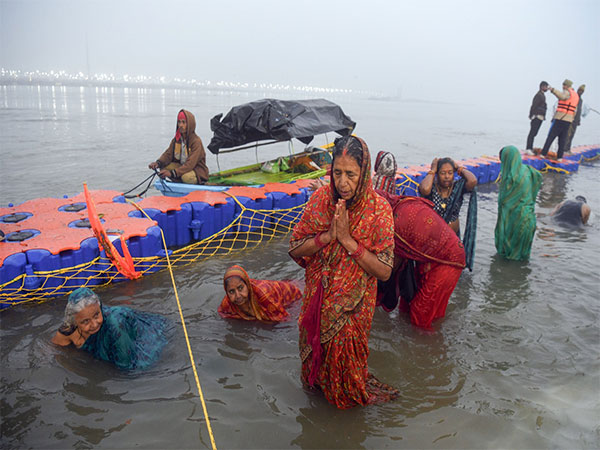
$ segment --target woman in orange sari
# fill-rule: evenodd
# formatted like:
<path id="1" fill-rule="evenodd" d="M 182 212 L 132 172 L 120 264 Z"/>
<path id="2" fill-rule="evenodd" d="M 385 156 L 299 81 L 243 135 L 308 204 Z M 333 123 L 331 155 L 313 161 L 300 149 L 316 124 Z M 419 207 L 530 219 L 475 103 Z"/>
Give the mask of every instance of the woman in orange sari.
<path id="1" fill-rule="evenodd" d="M 284 321 L 290 317 L 285 308 L 302 297 L 302 293 L 298 287 L 291 282 L 283 281 L 257 280 L 251 279 L 242 267 L 235 265 L 227 270 L 224 276 L 224 286 L 226 294 L 218 310 L 219 314 L 225 318 L 232 318 L 246 320 L 256 320 L 268 323 Z"/>
<path id="2" fill-rule="evenodd" d="M 388 280 L 393 262 L 393 221 L 389 203 L 375 193 L 372 187 L 369 150 L 363 140 L 351 136 L 336 140 L 333 156 L 331 183 L 318 189 L 311 197 L 299 222 L 294 229 L 290 244 L 290 254 L 305 270 L 306 285 L 299 322 L 300 339 L 299 344 L 302 363 L 302 381 L 307 386 L 314 386 L 322 390 L 327 400 L 339 408 L 347 408 L 392 400 L 399 395 L 396 390 L 377 381 L 368 371 L 367 359 L 369 354 L 368 339 L 376 301 L 377 280 Z"/>

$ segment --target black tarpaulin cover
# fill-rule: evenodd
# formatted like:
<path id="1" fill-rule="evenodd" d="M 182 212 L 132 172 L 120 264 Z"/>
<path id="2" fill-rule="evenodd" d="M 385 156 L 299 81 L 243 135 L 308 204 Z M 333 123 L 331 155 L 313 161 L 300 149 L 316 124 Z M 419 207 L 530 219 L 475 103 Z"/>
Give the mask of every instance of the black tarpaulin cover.
<path id="1" fill-rule="evenodd" d="M 211 121 L 211 129 L 214 133 L 208 148 L 213 154 L 218 154 L 221 149 L 229 148 L 264 140 L 286 141 L 295 138 L 306 144 L 310 143 L 315 135 L 333 131 L 345 136 L 351 134 L 356 124 L 347 116 L 343 112 L 340 106 L 325 99 L 318 99 L 298 101 L 288 101 L 273 99 L 263 99 L 233 107 L 221 121 L 222 114 L 215 116 Z"/>

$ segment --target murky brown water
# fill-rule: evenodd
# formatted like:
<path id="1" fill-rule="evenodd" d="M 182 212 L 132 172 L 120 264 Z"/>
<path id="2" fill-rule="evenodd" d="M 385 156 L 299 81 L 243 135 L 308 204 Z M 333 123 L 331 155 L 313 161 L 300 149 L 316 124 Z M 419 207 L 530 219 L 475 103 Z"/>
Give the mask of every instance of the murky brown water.
<path id="1" fill-rule="evenodd" d="M 600 444 L 599 226 L 595 215 L 600 209 L 597 162 L 570 176 L 546 174 L 537 205 L 538 227 L 529 263 L 507 262 L 496 255 L 493 240 L 497 203 L 497 186 L 480 186 L 478 238 L 474 271 L 464 273 L 450 301 L 446 317 L 428 333 L 412 326 L 404 314 L 376 311 L 371 332 L 369 366 L 378 378 L 401 389 L 402 397 L 390 404 L 340 411 L 301 387 L 295 320 L 271 326 L 223 320 L 215 311 L 224 294 L 220 280 L 226 267 L 241 262 L 255 278 L 302 279 L 302 270 L 287 257 L 287 239 L 278 239 L 251 250 L 175 269 L 176 282 L 215 438 L 217 448 L 597 448 Z M 49 341 L 63 315 L 64 297 L 43 304 L 18 306 L 0 313 L 1 350 L 1 442 L 3 448 L 205 448 L 211 445 L 180 326 L 158 365 L 143 373 L 124 373 L 77 350 L 55 348 Z M 2 129 L 2 205 L 48 195 L 77 194 L 86 180 L 92 189 L 128 189 L 146 176 L 145 166 L 165 148 L 173 130 L 176 111 L 183 106 L 197 114 L 201 137 L 208 142 L 208 118 L 250 98 L 165 91 L 98 93 L 86 90 L 59 90 L 1 87 L 0 122 Z M 334 100 L 359 124 L 356 132 L 370 144 L 374 155 L 379 148 L 393 151 L 401 165 L 425 162 L 440 154 L 467 157 L 495 153 L 500 146 L 525 140 L 528 123 L 501 121 L 493 112 L 462 105 L 396 104 L 339 98 Z M 162 314 L 179 324 L 179 315 L 168 272 L 161 272 L 139 280 L 117 284 L 97 291 L 107 305 L 123 304 Z M 547 215 L 556 203 L 579 194 L 586 195 L 593 210 L 591 224 L 582 231 L 558 229 Z M 598 120 L 592 118 L 578 130 L 579 143 L 600 142 Z M 33 167 L 25 172 L 18 158 L 26 157 Z M 70 177 L 61 176 L 60 167 L 69 169 Z M 209 167 L 216 168 L 213 156 L 209 155 Z"/>

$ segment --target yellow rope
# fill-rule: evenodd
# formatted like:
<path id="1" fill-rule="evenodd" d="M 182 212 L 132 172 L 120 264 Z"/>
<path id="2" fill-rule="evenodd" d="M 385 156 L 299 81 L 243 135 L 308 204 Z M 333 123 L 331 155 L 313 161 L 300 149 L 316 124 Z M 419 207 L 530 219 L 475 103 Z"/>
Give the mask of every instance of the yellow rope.
<path id="1" fill-rule="evenodd" d="M 185 338 L 189 356 L 191 363 L 193 372 L 203 409 L 205 419 L 213 450 L 217 450 L 206 406 L 195 363 L 184 318 L 180 302 L 172 268 L 170 261 L 168 250 L 162 229 L 161 230 L 161 235 L 163 244 L 166 254 L 167 264 L 174 290 Z M 145 215 L 149 220 L 153 220 L 146 214 L 146 212 L 137 205 L 129 200 L 126 200 L 133 205 Z"/>
<path id="2" fill-rule="evenodd" d="M 219 255 L 243 251 L 257 246 L 264 242 L 290 233 L 303 211 L 305 204 L 281 210 L 254 210 L 244 207 L 234 196 L 234 200 L 242 212 L 220 230 L 211 235 L 172 252 L 169 259 L 158 255 L 133 258 L 138 272 L 145 275 L 174 266 L 184 266 Z M 95 288 L 108 286 L 121 277 L 108 258 L 100 254 L 92 260 L 77 265 L 49 270 L 37 270 L 19 274 L 12 279 L 0 284 L 0 306 L 11 306 L 32 302 L 39 303 L 68 294 L 78 287 L 88 287 Z M 397 192 L 403 195 L 406 188 L 418 188 L 418 183 L 409 176 L 403 173 L 403 178 L 396 186 Z M 593 161 L 600 158 L 599 154 L 589 158 L 581 157 L 581 161 Z M 555 172 L 570 173 L 564 169 L 551 167 Z M 540 172 L 544 173 L 549 171 L 548 166 Z M 499 182 L 499 176 L 494 182 Z"/>
<path id="3" fill-rule="evenodd" d="M 165 256 L 133 257 L 137 271 L 145 275 L 167 268 L 167 263 L 173 267 L 187 265 L 219 255 L 243 251 L 255 247 L 268 240 L 287 235 L 293 228 L 304 210 L 305 204 L 278 210 L 254 210 L 244 207 L 237 199 L 233 199 L 243 212 L 220 230 L 211 235 L 172 252 L 168 262 Z M 98 288 L 110 285 L 121 276 L 108 258 L 100 254 L 90 261 L 76 265 L 49 270 L 37 270 L 17 275 L 12 279 L 0 284 L 0 305 L 9 306 L 31 302 L 41 303 L 59 296 L 67 295 L 78 287 Z"/>
<path id="4" fill-rule="evenodd" d="M 570 174 L 571 172 L 559 167 L 551 166 L 550 164 L 546 163 L 545 162 L 545 167 L 540 170 L 541 173 L 546 173 L 550 171 L 554 171 L 560 173 Z"/>
<path id="5" fill-rule="evenodd" d="M 415 185 L 415 189 L 418 189 L 419 183 L 418 183 L 406 174 L 402 172 L 402 177 L 403 175 L 405 179 L 400 183 L 399 182 L 396 186 L 396 192 L 400 192 L 401 195 L 403 195 L 405 190 L 406 186 L 410 185 L 411 183 Z"/>

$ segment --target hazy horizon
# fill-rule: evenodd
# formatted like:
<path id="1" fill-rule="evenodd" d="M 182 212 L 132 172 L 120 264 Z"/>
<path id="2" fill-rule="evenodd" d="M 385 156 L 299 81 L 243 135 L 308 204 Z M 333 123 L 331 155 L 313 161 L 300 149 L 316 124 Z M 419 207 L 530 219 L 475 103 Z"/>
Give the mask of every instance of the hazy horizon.
<path id="1" fill-rule="evenodd" d="M 287 3 L 270 0 L 218 2 L 148 1 L 0 0 L 0 36 L 2 59 L 1 66 L 7 69 L 26 71 L 43 70 L 159 76 L 239 83 L 267 83 L 367 91 L 431 101 L 505 105 L 529 103 L 542 79 L 558 87 L 565 77 L 573 80 L 575 87 L 585 82 L 587 104 L 600 110 L 600 32 L 597 22 L 600 15 L 600 3 L 592 0 L 579 0 L 566 4 L 556 1 L 456 1 L 426 0 L 419 3 L 379 1 L 364 2 L 314 1 Z M 556 100 L 549 95 L 549 104 Z"/>

